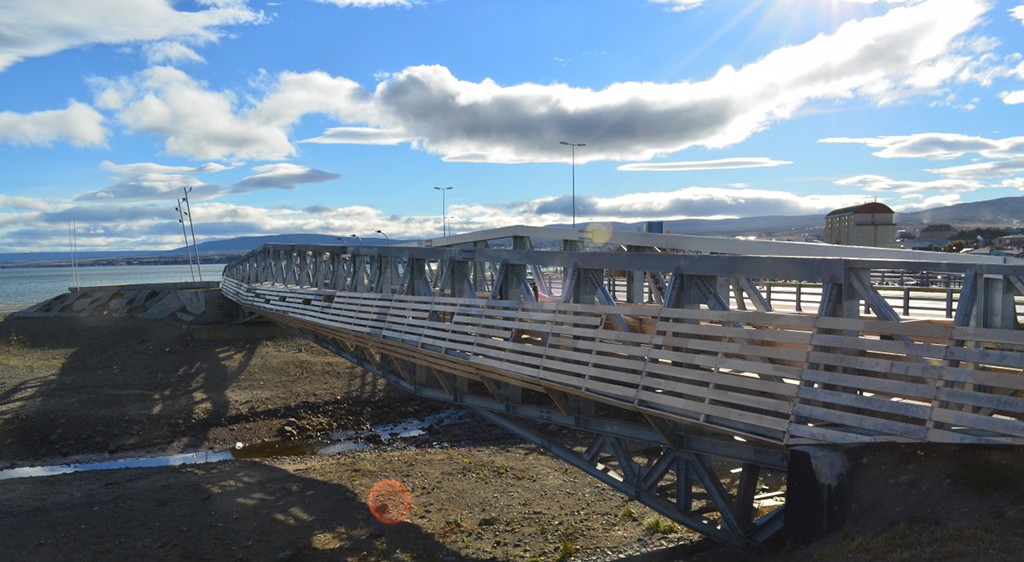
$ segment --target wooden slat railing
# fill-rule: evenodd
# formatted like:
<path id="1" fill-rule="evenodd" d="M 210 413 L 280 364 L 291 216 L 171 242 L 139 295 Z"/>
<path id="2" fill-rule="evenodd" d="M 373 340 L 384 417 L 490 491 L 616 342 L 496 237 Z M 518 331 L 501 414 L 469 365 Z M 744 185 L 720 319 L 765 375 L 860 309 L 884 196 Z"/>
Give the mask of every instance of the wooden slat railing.
<path id="1" fill-rule="evenodd" d="M 776 444 L 924 441 L 952 443 L 1024 443 L 1024 331 L 954 327 L 950 322 L 897 322 L 752 311 L 719 311 L 639 305 L 611 306 L 348 292 L 286 286 L 224 277 L 222 292 L 243 306 L 287 324 L 353 341 L 370 349 L 471 380 L 491 378 L 527 388 L 565 392 L 724 433 Z M 632 328 L 629 332 L 613 329 L 609 316 L 622 314 Z"/>

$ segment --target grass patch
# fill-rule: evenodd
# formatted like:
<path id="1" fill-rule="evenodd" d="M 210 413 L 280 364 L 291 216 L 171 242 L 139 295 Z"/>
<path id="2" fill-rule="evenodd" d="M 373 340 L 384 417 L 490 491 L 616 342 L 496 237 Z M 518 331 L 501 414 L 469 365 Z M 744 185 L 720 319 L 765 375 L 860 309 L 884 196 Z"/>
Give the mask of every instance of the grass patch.
<path id="1" fill-rule="evenodd" d="M 957 485 L 983 495 L 994 495 L 998 493 L 1011 493 L 1020 498 L 1024 498 L 1024 467 L 1004 462 L 978 461 L 958 468 L 951 476 L 953 482 Z"/>
<path id="2" fill-rule="evenodd" d="M 567 537 L 563 537 L 560 541 L 559 551 L 556 555 L 555 562 L 563 562 L 572 557 L 575 553 L 575 546 L 573 541 Z"/>
<path id="3" fill-rule="evenodd" d="M 655 533 L 666 535 L 676 533 L 679 529 L 676 523 L 660 515 L 656 515 L 644 519 L 643 526 L 648 530 Z"/>
<path id="4" fill-rule="evenodd" d="M 1024 537 L 1018 531 L 1024 519 L 1014 518 L 998 524 L 943 525 L 931 520 L 919 519 L 904 522 L 882 531 L 868 535 L 846 536 L 831 544 L 814 547 L 806 552 L 788 552 L 771 560 L 856 560 L 890 562 L 915 562 L 926 560 L 960 561 L 965 560 L 1019 560 L 1024 548 Z"/>

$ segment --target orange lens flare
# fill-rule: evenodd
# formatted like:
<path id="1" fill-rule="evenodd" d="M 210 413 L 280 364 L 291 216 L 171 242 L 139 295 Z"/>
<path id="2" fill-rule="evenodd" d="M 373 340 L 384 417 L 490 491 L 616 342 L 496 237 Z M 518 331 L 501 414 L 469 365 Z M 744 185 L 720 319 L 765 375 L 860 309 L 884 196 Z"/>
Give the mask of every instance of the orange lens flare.
<path id="1" fill-rule="evenodd" d="M 406 486 L 396 480 L 382 480 L 373 485 L 368 495 L 367 503 L 371 513 L 379 522 L 386 524 L 395 524 L 406 520 L 412 514 L 413 502 L 412 494 Z"/>

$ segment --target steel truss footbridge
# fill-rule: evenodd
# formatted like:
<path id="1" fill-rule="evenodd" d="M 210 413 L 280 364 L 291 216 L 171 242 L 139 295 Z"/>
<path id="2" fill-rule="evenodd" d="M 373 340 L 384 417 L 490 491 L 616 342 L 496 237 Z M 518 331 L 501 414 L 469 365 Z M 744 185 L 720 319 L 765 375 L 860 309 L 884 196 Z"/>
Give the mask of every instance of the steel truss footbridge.
<path id="1" fill-rule="evenodd" d="M 763 544 L 783 529 L 788 462 L 794 447 L 906 442 L 1024 445 L 1024 333 L 1021 329 L 1024 266 L 1020 260 L 813 244 L 518 226 L 402 245 L 380 246 L 268 245 L 239 259 L 225 268 L 221 292 L 246 310 L 279 323 L 416 396 L 460 404 L 673 520 L 730 546 L 750 549 Z M 579 431 L 549 431 L 553 424 Z"/>

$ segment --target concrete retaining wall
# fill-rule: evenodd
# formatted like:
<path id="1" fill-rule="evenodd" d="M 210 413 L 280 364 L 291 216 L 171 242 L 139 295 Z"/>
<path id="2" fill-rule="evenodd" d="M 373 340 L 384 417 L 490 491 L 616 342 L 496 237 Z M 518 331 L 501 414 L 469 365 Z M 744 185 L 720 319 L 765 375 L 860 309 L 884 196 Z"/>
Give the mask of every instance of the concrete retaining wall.
<path id="1" fill-rule="evenodd" d="M 130 316 L 148 318 L 173 318 L 191 324 L 205 324 L 223 321 L 228 316 L 237 317 L 237 306 L 221 296 L 219 282 L 194 282 L 133 285 L 115 285 L 78 288 L 18 312 L 11 316 L 31 317 L 80 316 L 99 315 Z"/>

